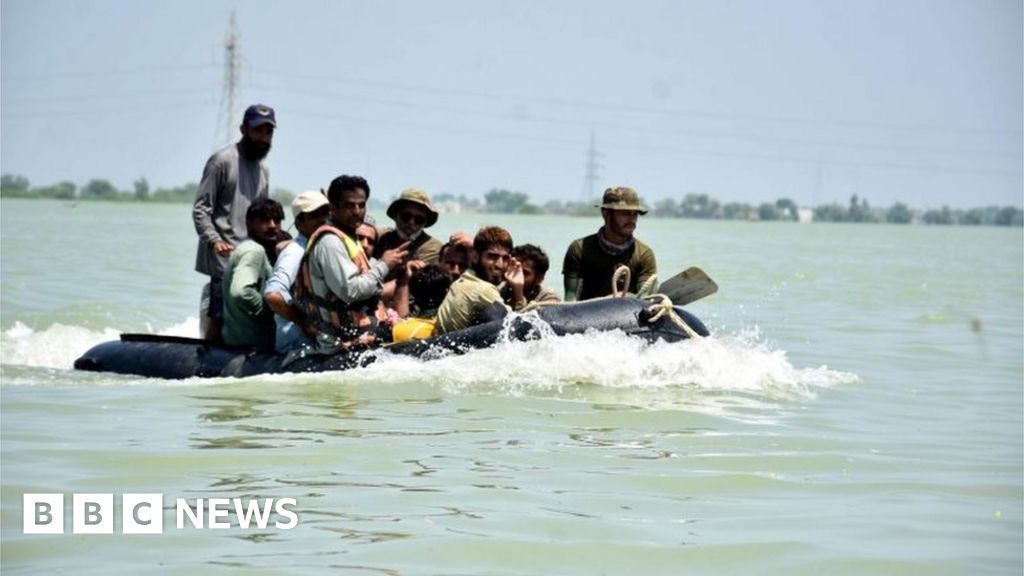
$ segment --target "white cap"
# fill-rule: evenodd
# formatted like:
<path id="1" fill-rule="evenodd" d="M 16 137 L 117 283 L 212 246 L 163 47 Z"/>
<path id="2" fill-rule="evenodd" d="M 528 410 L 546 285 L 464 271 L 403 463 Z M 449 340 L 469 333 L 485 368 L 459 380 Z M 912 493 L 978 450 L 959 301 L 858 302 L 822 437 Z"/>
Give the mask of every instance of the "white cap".
<path id="1" fill-rule="evenodd" d="M 300 194 L 292 201 L 291 205 L 293 217 L 297 217 L 300 213 L 308 213 L 313 212 L 324 206 L 329 204 L 328 200 L 324 194 L 318 190 L 310 190 Z"/>

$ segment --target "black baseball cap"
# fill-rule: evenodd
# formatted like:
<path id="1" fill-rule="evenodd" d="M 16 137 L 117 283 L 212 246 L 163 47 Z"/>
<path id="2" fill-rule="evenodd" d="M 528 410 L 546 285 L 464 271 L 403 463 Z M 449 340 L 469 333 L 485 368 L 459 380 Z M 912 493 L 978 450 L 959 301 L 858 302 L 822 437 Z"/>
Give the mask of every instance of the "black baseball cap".
<path id="1" fill-rule="evenodd" d="M 245 112 L 243 120 L 244 124 L 250 127 L 256 127 L 265 124 L 270 124 L 276 128 L 275 112 L 271 107 L 260 104 L 255 104 L 248 107 Z"/>

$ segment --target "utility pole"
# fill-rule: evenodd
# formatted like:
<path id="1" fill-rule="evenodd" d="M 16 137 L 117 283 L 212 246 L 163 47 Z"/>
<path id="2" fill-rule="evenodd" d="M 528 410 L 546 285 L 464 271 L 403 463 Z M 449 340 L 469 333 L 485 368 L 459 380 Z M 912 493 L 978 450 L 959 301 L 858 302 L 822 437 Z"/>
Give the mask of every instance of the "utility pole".
<path id="1" fill-rule="evenodd" d="M 591 131 L 587 157 L 584 185 L 582 192 L 582 199 L 584 203 L 592 202 L 597 196 L 595 189 L 595 185 L 600 177 L 598 170 L 602 167 L 598 160 L 602 154 L 596 150 L 595 136 L 593 131 Z"/>
<path id="2" fill-rule="evenodd" d="M 228 33 L 224 43 L 224 52 L 225 58 L 222 96 L 219 123 L 224 122 L 224 138 L 217 145 L 225 145 L 231 143 L 235 136 L 235 127 L 239 121 L 237 109 L 239 72 L 241 56 L 239 46 L 239 36 L 237 30 L 234 10 L 231 11 Z"/>

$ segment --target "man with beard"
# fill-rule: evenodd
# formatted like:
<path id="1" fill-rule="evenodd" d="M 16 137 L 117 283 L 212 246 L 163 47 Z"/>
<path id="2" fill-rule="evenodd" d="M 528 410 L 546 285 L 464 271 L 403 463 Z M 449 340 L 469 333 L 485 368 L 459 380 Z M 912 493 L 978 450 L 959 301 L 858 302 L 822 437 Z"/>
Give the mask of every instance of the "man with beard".
<path id="1" fill-rule="evenodd" d="M 381 235 L 376 245 L 375 256 L 379 258 L 384 252 L 406 242 L 410 242 L 409 250 L 413 259 L 422 261 L 426 264 L 437 263 L 442 243 L 428 234 L 425 230 L 435 224 L 438 218 L 438 213 L 433 207 L 429 195 L 423 190 L 416 188 L 410 188 L 402 191 L 399 195 L 389 206 L 386 213 L 395 223 L 395 228 Z"/>
<path id="2" fill-rule="evenodd" d="M 295 228 L 298 233 L 293 242 L 289 243 L 280 253 L 274 266 L 272 276 L 266 283 L 263 290 L 265 302 L 274 313 L 276 327 L 275 350 L 280 353 L 312 346 L 312 342 L 302 330 L 303 318 L 300 312 L 292 303 L 291 289 L 296 279 L 309 237 L 318 229 L 326 223 L 329 215 L 329 205 L 326 195 L 320 190 L 310 190 L 298 195 L 291 204 Z"/>
<path id="3" fill-rule="evenodd" d="M 273 350 L 275 341 L 275 325 L 271 308 L 265 304 L 262 292 L 265 283 L 272 273 L 272 266 L 277 258 L 277 244 L 288 237 L 279 227 L 284 215 L 282 206 L 275 200 L 264 197 L 255 200 L 248 208 L 246 214 L 246 226 L 248 237 L 233 249 L 224 272 L 223 283 L 225 290 L 223 306 L 223 339 L 226 344 L 256 348 L 262 350 Z"/>
<path id="4" fill-rule="evenodd" d="M 356 231 L 364 221 L 370 188 L 365 179 L 357 176 L 342 175 L 332 181 L 327 192 L 332 220 L 310 236 L 293 293 L 294 302 L 305 318 L 307 332 L 315 334 L 317 351 L 324 353 L 331 353 L 356 344 L 367 344 L 373 341 L 372 331 L 376 326 L 375 314 L 384 280 L 389 271 L 402 265 L 408 255 L 408 241 L 383 253 L 380 259 L 370 260 L 356 239 Z"/>
<path id="5" fill-rule="evenodd" d="M 441 247 L 439 259 L 439 263 L 448 269 L 453 281 L 458 279 L 469 267 L 472 249 L 472 241 L 468 245 L 458 242 L 454 242 L 450 241 Z"/>
<path id="6" fill-rule="evenodd" d="M 628 291 L 634 293 L 657 273 L 655 257 L 652 250 L 633 236 L 639 215 L 647 214 L 633 188 L 617 187 L 605 190 L 600 206 L 604 224 L 595 234 L 576 240 L 569 246 L 564 259 L 563 270 L 566 301 L 584 300 L 612 294 L 612 279 L 617 268 L 621 266 L 627 266 L 631 273 Z"/>
<path id="7" fill-rule="evenodd" d="M 511 254 L 514 245 L 510 233 L 503 228 L 493 226 L 482 228 L 473 239 L 472 265 L 451 286 L 437 313 L 435 333 L 445 333 L 469 327 L 482 319 L 497 318 L 508 311 L 498 287 L 502 280 L 506 282 L 511 292 L 512 309 L 517 311 L 525 307 L 523 270 L 520 263 L 512 259 Z"/>
<path id="8" fill-rule="evenodd" d="M 194 203 L 192 214 L 195 228 L 199 237 L 195 269 L 211 278 L 203 293 L 204 308 L 201 312 L 201 331 L 204 338 L 216 342 L 220 341 L 223 312 L 223 298 L 222 279 L 227 261 L 235 247 L 247 238 L 245 219 L 247 209 L 256 198 L 268 196 L 269 175 L 263 161 L 270 149 L 276 125 L 274 109 L 257 103 L 246 110 L 240 129 L 242 136 L 240 140 L 215 152 L 206 163 Z"/>

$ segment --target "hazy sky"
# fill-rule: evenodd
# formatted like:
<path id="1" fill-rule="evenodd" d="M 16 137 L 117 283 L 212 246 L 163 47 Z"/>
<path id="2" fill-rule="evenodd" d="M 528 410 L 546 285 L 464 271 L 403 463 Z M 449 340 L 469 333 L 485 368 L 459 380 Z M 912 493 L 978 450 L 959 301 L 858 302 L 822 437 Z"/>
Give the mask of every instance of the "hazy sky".
<path id="1" fill-rule="evenodd" d="M 376 197 L 388 198 L 407 186 L 479 197 L 493 186 L 528 192 L 535 201 L 583 199 L 590 133 L 599 153 L 596 186 L 631 185 L 648 201 L 704 192 L 722 201 L 762 202 L 788 196 L 803 205 L 846 201 L 854 193 L 881 207 L 900 200 L 917 207 L 1022 204 L 1023 13 L 1021 0 L 881 0 L 535 1 L 434 1 L 4 0 L 0 2 L 0 170 L 27 176 L 36 185 L 105 177 L 124 190 L 143 175 L 154 188 L 198 181 L 205 158 L 225 139 L 223 43 L 232 9 L 236 11 L 242 59 L 239 106 L 259 101 L 277 108 L 279 127 L 269 161 L 272 185 L 297 191 L 326 185 L 338 173 L 366 175 Z M 231 139 L 236 139 L 240 108 L 231 120 Z"/>

